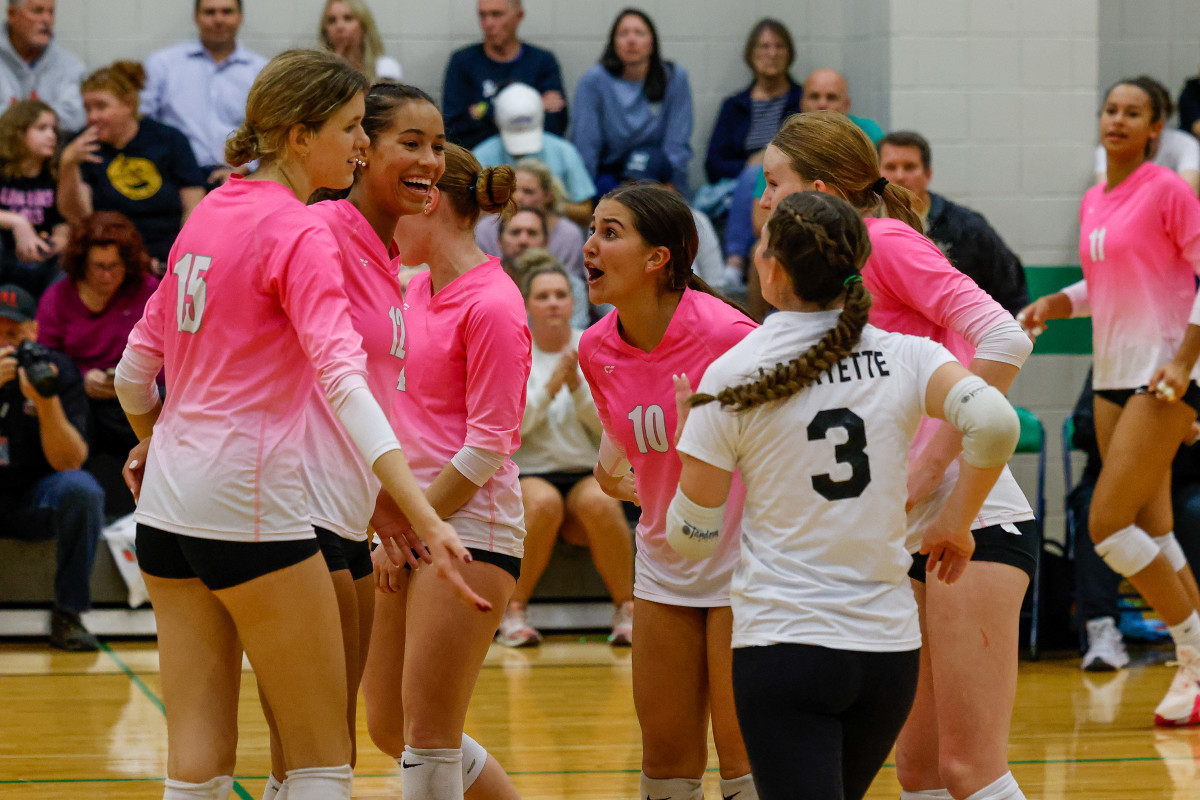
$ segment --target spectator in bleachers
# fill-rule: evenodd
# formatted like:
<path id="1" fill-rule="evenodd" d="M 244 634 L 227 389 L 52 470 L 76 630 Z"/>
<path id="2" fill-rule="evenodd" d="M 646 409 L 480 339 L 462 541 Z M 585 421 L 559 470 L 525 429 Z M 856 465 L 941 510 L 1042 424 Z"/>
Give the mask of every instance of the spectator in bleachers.
<path id="1" fill-rule="evenodd" d="M 1181 130 L 1172 129 L 1164 126 L 1160 132 L 1152 137 L 1150 157 L 1154 163 L 1172 170 L 1187 182 L 1195 193 L 1200 193 L 1200 142 L 1193 136 Z M 1158 94 L 1164 121 L 1174 113 L 1174 104 L 1166 87 L 1151 76 L 1139 76 L 1147 89 L 1152 89 Z M 1095 167 L 1097 183 L 1107 183 L 1107 154 L 1103 145 L 1098 143 L 1095 153 Z"/>
<path id="2" fill-rule="evenodd" d="M 852 104 L 847 81 L 838 71 L 827 68 L 821 68 L 813 71 L 804 82 L 801 103 L 801 111 L 833 110 L 846 116 L 868 135 L 872 142 L 877 142 L 884 136 L 884 131 L 874 120 L 849 114 Z"/>
<path id="3" fill-rule="evenodd" d="M 626 9 L 617 16 L 599 63 L 589 68 L 580 79 L 575 94 L 575 119 L 571 137 L 602 196 L 628 177 L 629 172 L 645 168 L 648 160 L 661 156 L 671 165 L 670 183 L 683 195 L 688 196 L 688 171 L 692 155 L 690 141 L 693 125 L 693 101 L 687 72 L 679 64 L 662 59 L 659 40 L 653 21 L 641 10 Z"/>
<path id="4" fill-rule="evenodd" d="M 603 492 L 591 471 L 597 459 L 602 428 L 590 391 L 578 368 L 578 345 L 582 331 L 570 325 L 571 293 L 566 273 L 558 266 L 539 266 L 524 272 L 522 286 L 533 341 L 532 361 L 521 428 L 522 445 L 512 458 L 519 468 L 526 527 L 525 550 L 520 577 L 498 629 L 497 642 L 508 647 L 537 645 L 543 637 L 526 620 L 527 605 L 550 559 L 557 539 L 591 549 L 592 559 L 613 600 L 615 608 L 609 642 L 615 645 L 632 644 L 633 542 L 621 504 Z"/>
<path id="5" fill-rule="evenodd" d="M 0 285 L 0 437 L 5 441 L 0 462 L 0 530 L 6 536 L 28 540 L 57 539 L 57 564 L 50 624 L 50 644 L 58 649 L 89 652 L 98 649 L 97 640 L 85 627 L 79 616 L 90 608 L 90 578 L 103 522 L 104 492 L 93 476 L 80 469 L 89 454 L 85 437 L 88 413 L 82 378 L 69 357 L 53 351 L 41 353 L 57 373 L 52 385 L 47 385 L 19 365 L 13 351 L 37 339 L 36 300 L 24 290 L 14 285 Z"/>
<path id="6" fill-rule="evenodd" d="M 1178 103 L 1179 111 L 1179 128 L 1200 139 L 1200 77 L 1192 77 L 1187 80 L 1180 94 Z"/>
<path id="7" fill-rule="evenodd" d="M 543 246 L 556 256 L 565 266 L 569 274 L 582 281 L 586 280 L 582 251 L 584 238 L 581 228 L 564 215 L 568 204 L 562 184 L 545 163 L 533 158 L 525 158 L 515 163 L 516 183 L 515 198 L 519 206 L 539 209 L 543 214 L 546 222 L 547 238 Z M 488 253 L 498 253 L 500 220 L 498 215 L 482 219 L 476 229 L 476 240 L 481 249 Z"/>
<path id="8" fill-rule="evenodd" d="M 159 282 L 150 272 L 150 258 L 135 227 L 118 212 L 102 211 L 89 215 L 73 228 L 61 261 L 66 278 L 52 286 L 43 296 L 37 309 L 38 342 L 71 358 L 81 374 L 89 411 L 87 434 L 90 457 L 104 453 L 114 457 L 108 465 L 116 468 L 117 475 L 100 475 L 101 467 L 89 462 L 88 467 L 106 487 L 121 487 L 120 469 L 137 440 L 117 400 L 114 385 L 114 374 L 129 335 Z"/>
<path id="9" fill-rule="evenodd" d="M 545 129 L 562 136 L 568 127 L 568 110 L 559 64 L 552 52 L 522 42 L 516 33 L 524 15 L 521 0 L 478 0 L 477 8 L 480 27 L 484 37 L 483 42 L 460 49 L 451 56 L 445 75 L 442 102 L 448 140 L 468 148 L 473 148 L 498 131 L 493 114 L 494 96 L 509 83 L 518 82 L 533 86 L 541 95 L 545 115 Z"/>
<path id="10" fill-rule="evenodd" d="M 763 151 L 778 130 L 783 119 L 790 114 L 799 112 L 802 90 L 791 78 L 789 70 L 795 58 L 794 45 L 789 31 L 783 23 L 769 18 L 759 21 L 750 31 L 742 57 L 754 76 L 749 88 L 724 99 L 710 141 L 706 162 L 707 179 L 714 184 L 723 179 L 736 179 L 745 168 L 761 164 Z"/>
<path id="11" fill-rule="evenodd" d="M 565 190 L 561 212 L 578 225 L 590 225 L 593 202 L 596 189 L 579 153 L 571 142 L 555 134 L 543 130 L 544 111 L 541 97 L 535 88 L 515 82 L 499 92 L 494 100 L 494 117 L 500 132 L 484 141 L 474 149 L 473 153 L 484 167 L 506 164 L 513 165 L 526 158 L 534 159 L 546 165 Z"/>
<path id="12" fill-rule="evenodd" d="M 199 38 L 177 44 L 152 53 L 145 62 L 145 87 L 140 96 L 140 112 L 146 117 L 177 129 L 187 137 L 195 159 L 206 176 L 209 188 L 221 185 L 234 170 L 225 162 L 224 150 L 225 140 L 243 122 L 250 85 L 267 61 L 264 57 L 237 44 L 236 37 L 243 19 L 241 0 L 195 0 L 194 18 Z"/>
<path id="13" fill-rule="evenodd" d="M 145 84 L 145 73 L 140 64 L 120 60 L 93 73 L 81 84 L 89 127 L 67 146 L 62 154 L 59 181 L 59 209 L 73 224 L 97 209 L 123 212 L 139 231 L 158 271 L 165 269 L 169 250 L 183 223 L 205 194 L 206 177 L 199 168 L 187 139 L 178 129 L 138 115 L 138 94 Z"/>
<path id="14" fill-rule="evenodd" d="M 927 140 L 919 134 L 911 131 L 897 131 L 884 136 L 877 144 L 882 176 L 914 193 L 919 200 L 925 232 L 957 269 L 970 277 L 983 289 L 1014 315 L 1030 302 L 1022 264 L 982 215 L 928 190 L 932 174 L 931 148 Z"/>
<path id="15" fill-rule="evenodd" d="M 380 81 L 401 82 L 403 73 L 400 63 L 395 59 L 386 55 L 375 19 L 365 0 L 327 0 L 321 19 L 318 40 L 323 47 L 344 57 L 373 83 Z"/>
<path id="16" fill-rule="evenodd" d="M 37 298 L 60 276 L 58 257 L 66 242 L 68 228 L 58 211 L 56 201 L 57 189 L 56 158 L 58 138 L 55 113 L 48 105 L 37 100 L 22 100 L 13 104 L 0 117 L 0 283 L 18 284 Z"/>
<path id="17" fill-rule="evenodd" d="M 511 217 L 499 221 L 497 248 L 493 251 L 480 244 L 477 230 L 477 245 L 487 253 L 498 252 L 505 270 L 518 286 L 522 285 L 522 275 L 521 259 L 527 252 L 534 251 L 544 252 L 561 267 L 563 262 L 548 247 L 548 220 L 541 208 L 533 205 L 521 205 Z M 572 324 L 582 329 L 588 327 L 590 304 L 587 297 L 587 288 L 585 279 L 578 276 L 570 276 L 573 301 Z M 513 197 L 521 200 L 515 192 Z"/>
<path id="18" fill-rule="evenodd" d="M 55 110 L 63 129 L 76 132 L 84 127 L 85 119 L 79 85 L 86 71 L 84 63 L 75 55 L 57 45 L 53 40 L 56 5 L 55 0 L 9 0 L 4 35 L 0 35 L 0 104 L 6 106 L 18 100 L 34 98 L 42 100 Z"/>

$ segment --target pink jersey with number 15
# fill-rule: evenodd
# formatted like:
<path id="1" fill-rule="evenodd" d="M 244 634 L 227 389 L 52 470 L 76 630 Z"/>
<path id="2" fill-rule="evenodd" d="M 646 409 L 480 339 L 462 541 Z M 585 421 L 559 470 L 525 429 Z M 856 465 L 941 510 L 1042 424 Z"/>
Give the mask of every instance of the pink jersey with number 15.
<path id="1" fill-rule="evenodd" d="M 167 272 L 130 337 L 129 347 L 165 365 L 167 394 L 153 433 L 136 521 L 186 536 L 245 541 L 312 538 L 308 497 L 301 476 L 306 418 L 313 372 L 327 395 L 335 388 L 366 387 L 366 362 L 341 283 L 338 245 L 326 224 L 280 183 L 234 179 L 208 195 L 193 211 L 172 248 Z"/>

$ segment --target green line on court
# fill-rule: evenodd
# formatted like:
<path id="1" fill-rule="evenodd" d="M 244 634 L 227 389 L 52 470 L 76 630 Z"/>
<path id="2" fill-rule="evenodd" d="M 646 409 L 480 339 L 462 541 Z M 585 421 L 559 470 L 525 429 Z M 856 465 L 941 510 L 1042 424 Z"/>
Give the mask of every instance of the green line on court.
<path id="1" fill-rule="evenodd" d="M 107 643 L 100 642 L 100 646 L 103 651 L 139 689 L 160 711 L 166 717 L 165 708 L 162 701 L 120 657 L 111 649 Z M 235 780 L 233 787 L 234 792 L 240 800 L 253 800 L 252 796 Z"/>

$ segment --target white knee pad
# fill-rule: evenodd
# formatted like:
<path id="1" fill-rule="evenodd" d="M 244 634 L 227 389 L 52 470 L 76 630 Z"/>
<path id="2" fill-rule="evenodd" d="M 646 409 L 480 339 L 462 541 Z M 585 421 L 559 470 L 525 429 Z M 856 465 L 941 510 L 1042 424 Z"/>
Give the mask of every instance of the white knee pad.
<path id="1" fill-rule="evenodd" d="M 902 790 L 900 794 L 900 800 L 954 800 L 953 797 L 947 789 L 928 789 L 930 790 L 913 791 L 913 792 Z"/>
<path id="2" fill-rule="evenodd" d="M 752 775 L 748 774 L 732 779 L 720 778 L 720 794 L 727 800 L 758 800 L 759 796 Z"/>
<path id="3" fill-rule="evenodd" d="M 1116 532 L 1095 545 L 1095 550 L 1110 568 L 1125 578 L 1140 572 L 1152 563 L 1159 553 L 1159 546 L 1154 539 L 1136 525 L 1131 525 Z"/>
<path id="4" fill-rule="evenodd" d="M 651 779 L 641 772 L 640 777 L 640 795 L 663 800 L 704 800 L 701 779 L 674 778 L 670 779 Z"/>
<path id="5" fill-rule="evenodd" d="M 165 783 L 163 800 L 226 800 L 232 790 L 233 782 L 232 776 L 220 776 L 199 784 L 173 780 L 168 778 Z"/>
<path id="6" fill-rule="evenodd" d="M 487 750 L 465 733 L 462 736 L 461 748 L 462 752 L 462 765 L 463 791 L 469 790 L 484 769 L 488 756 Z"/>
<path id="7" fill-rule="evenodd" d="M 966 800 L 1026 800 L 1025 796 L 1020 789 L 1013 774 L 1009 772 L 988 786 L 969 796 Z"/>
<path id="8" fill-rule="evenodd" d="M 1153 540 L 1160 550 L 1167 558 L 1173 570 L 1177 572 L 1181 571 L 1188 563 L 1185 555 L 1173 531 L 1171 531 L 1162 536 L 1153 538 Z"/>
<path id="9" fill-rule="evenodd" d="M 272 773 L 269 772 L 263 794 L 262 800 L 282 800 L 280 792 L 284 784 L 277 779 Z"/>
<path id="10" fill-rule="evenodd" d="M 307 768 L 288 770 L 285 785 L 288 800 L 351 800 L 353 769 L 348 765 Z"/>
<path id="11" fill-rule="evenodd" d="M 462 767 L 463 752 L 461 748 L 449 749 L 416 749 L 406 745 L 401 761 L 402 796 L 423 800 L 462 800 L 464 790 Z"/>

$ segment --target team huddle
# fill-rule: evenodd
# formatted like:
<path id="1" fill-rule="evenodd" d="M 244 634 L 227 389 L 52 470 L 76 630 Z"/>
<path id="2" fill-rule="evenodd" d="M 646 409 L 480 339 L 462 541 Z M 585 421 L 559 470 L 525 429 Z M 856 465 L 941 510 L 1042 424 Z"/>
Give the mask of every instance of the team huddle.
<path id="1" fill-rule="evenodd" d="M 692 212 L 678 193 L 653 183 L 622 184 L 598 200 L 583 251 L 589 301 L 615 309 L 578 338 L 578 366 L 604 429 L 594 474 L 605 494 L 640 505 L 634 577 L 633 692 L 644 747 L 639 797 L 701 800 L 711 724 L 725 798 L 863 798 L 893 747 L 904 799 L 1012 800 L 1025 797 L 1007 766 L 1006 743 L 1016 689 L 1019 611 L 1041 547 L 1031 508 L 1006 466 L 1020 435 L 1017 416 L 1004 397 L 1047 319 L 1095 313 L 1097 425 L 1105 461 L 1091 516 L 1098 552 L 1141 591 L 1172 629 L 1182 666 L 1155 716 L 1161 725 L 1200 724 L 1200 593 L 1174 538 L 1162 493 L 1173 453 L 1196 419 L 1200 318 L 1193 276 L 1200 271 L 1200 206 L 1144 155 L 1155 124 L 1154 98 L 1132 81 L 1113 87 L 1101 113 L 1109 180 L 1084 197 L 1084 285 L 1034 303 L 1017 319 L 952 265 L 925 235 L 910 192 L 882 178 L 873 142 L 844 115 L 820 111 L 790 116 L 765 150 L 762 207 L 770 212 L 752 259 L 764 299 L 776 310 L 759 323 L 692 273 L 699 240 Z M 521 288 L 474 240 L 479 217 L 515 210 L 513 169 L 483 168 L 469 151 L 447 142 L 441 115 L 429 95 L 405 84 L 374 85 L 334 54 L 294 50 L 277 55 L 259 74 L 225 157 L 235 167 L 257 160 L 258 170 L 211 191 L 188 218 L 116 372 L 115 390 L 139 440 L 124 472 L 137 498 L 137 552 L 157 618 L 170 761 L 163 800 L 225 800 L 233 784 L 242 649 L 254 668 L 271 734 L 272 771 L 264 800 L 351 797 L 358 690 L 362 688 L 372 742 L 397 761 L 405 800 L 518 797 L 501 763 L 463 730 L 475 681 L 520 574 L 525 531 L 517 466 L 532 344 Z M 429 265 L 401 292 L 400 265 Z M 1146 292 L 1143 308 L 1127 312 L 1129 291 Z"/>

